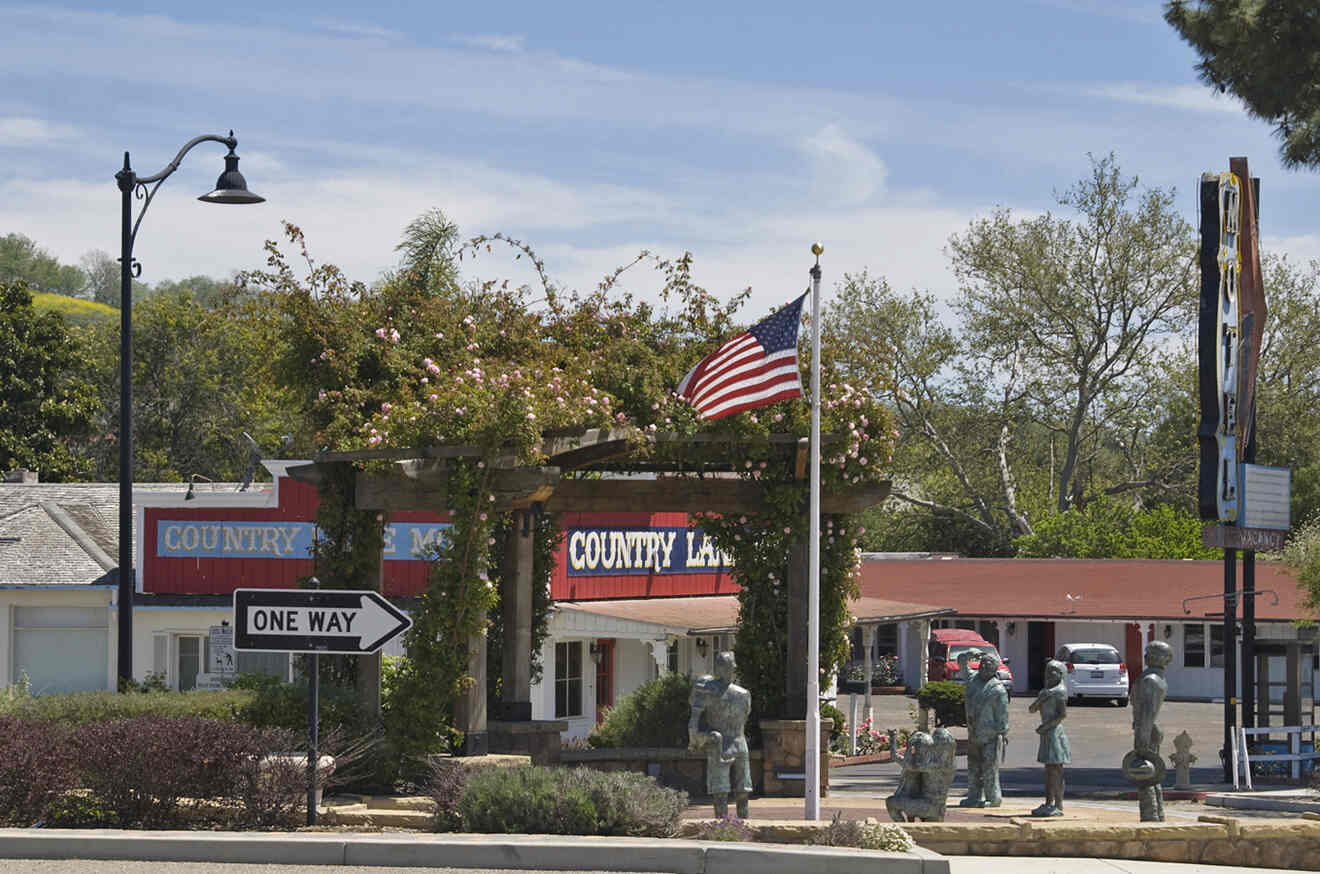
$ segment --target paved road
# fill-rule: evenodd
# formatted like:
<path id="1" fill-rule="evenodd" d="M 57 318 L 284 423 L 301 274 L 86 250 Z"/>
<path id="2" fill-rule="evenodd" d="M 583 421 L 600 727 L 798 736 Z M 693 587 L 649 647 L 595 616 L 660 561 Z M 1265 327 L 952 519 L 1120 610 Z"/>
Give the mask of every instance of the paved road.
<path id="1" fill-rule="evenodd" d="M 1064 726 L 1070 741 L 1073 761 L 1065 773 L 1069 788 L 1132 788 L 1118 773 L 1119 762 L 1132 745 L 1131 710 L 1102 702 L 1070 706 Z M 1194 740 L 1192 752 L 1198 757 L 1191 774 L 1193 784 L 1222 783 L 1223 773 L 1219 757 L 1223 731 L 1223 704 L 1201 702 L 1165 702 L 1159 720 L 1166 736 L 1162 751 L 1167 759 L 1172 750 L 1172 738 L 1185 729 Z M 1043 768 L 1036 761 L 1039 717 L 1027 710 L 1033 698 L 1022 695 L 1011 700 L 1009 744 L 1001 771 L 1002 785 L 1026 784 L 1040 786 Z M 912 727 L 910 712 L 915 700 L 906 696 L 873 696 L 874 726 L 878 729 Z M 846 791 L 862 787 L 855 785 L 879 778 L 888 783 L 898 777 L 898 767 L 890 764 L 874 764 L 832 769 L 831 786 Z M 841 694 L 837 704 L 846 716 L 849 712 L 849 696 Z M 965 777 L 961 772 L 955 786 L 965 786 Z M 862 700 L 859 696 L 859 715 L 862 711 Z M 955 729 L 955 736 L 966 733 Z"/>
<path id="2" fill-rule="evenodd" d="M 20 874 L 415 874 L 419 868 L 208 863 L 177 863 L 118 861 L 54 860 L 12 860 L 0 860 L 0 872 Z M 1284 869 L 1247 868 L 1228 866 L 1211 866 L 1135 861 L 1068 858 L 1005 858 L 957 856 L 949 858 L 951 874 L 1124 874 L 1236 874 L 1270 874 Z M 555 874 L 548 869 L 475 869 L 427 868 L 433 874 Z M 582 872 L 582 874 L 604 874 L 604 872 Z"/>
<path id="3" fill-rule="evenodd" d="M 176 862 L 113 861 L 99 860 L 34 860 L 0 859 L 0 872 L 20 874 L 417 874 L 419 868 L 306 865 Z M 425 868 L 431 874 L 542 874 L 535 869 L 493 869 Z M 606 874 L 606 872 L 581 872 L 581 874 Z M 544 874 L 555 874 L 549 868 Z"/>

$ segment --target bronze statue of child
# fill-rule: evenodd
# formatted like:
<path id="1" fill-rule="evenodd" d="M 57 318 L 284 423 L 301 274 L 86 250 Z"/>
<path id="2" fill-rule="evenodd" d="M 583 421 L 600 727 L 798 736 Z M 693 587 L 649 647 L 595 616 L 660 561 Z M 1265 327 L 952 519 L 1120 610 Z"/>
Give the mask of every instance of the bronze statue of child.
<path id="1" fill-rule="evenodd" d="M 1033 817 L 1063 816 L 1064 766 L 1071 761 L 1069 742 L 1062 725 L 1067 713 L 1067 690 L 1064 681 L 1066 670 L 1064 663 L 1050 659 L 1045 666 L 1045 687 L 1029 707 L 1029 712 L 1040 712 L 1041 722 L 1036 731 L 1040 736 L 1037 760 L 1045 765 L 1045 802 L 1031 812 Z"/>

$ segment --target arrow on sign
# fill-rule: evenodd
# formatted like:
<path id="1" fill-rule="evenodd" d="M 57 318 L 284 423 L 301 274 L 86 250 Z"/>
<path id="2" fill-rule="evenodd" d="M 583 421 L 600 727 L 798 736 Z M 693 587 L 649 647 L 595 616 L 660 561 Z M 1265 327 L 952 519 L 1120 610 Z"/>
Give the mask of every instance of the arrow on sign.
<path id="1" fill-rule="evenodd" d="M 411 626 L 411 620 L 378 593 L 370 590 L 249 589 L 235 589 L 234 594 L 234 649 L 252 651 L 372 653 Z"/>

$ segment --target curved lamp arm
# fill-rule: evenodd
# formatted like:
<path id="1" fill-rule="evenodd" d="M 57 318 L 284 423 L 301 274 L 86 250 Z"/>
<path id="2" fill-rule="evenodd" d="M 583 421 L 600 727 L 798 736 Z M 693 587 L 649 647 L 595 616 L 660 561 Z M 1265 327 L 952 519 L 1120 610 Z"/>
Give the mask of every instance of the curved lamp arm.
<path id="1" fill-rule="evenodd" d="M 232 153 L 238 143 L 231 130 L 229 136 L 223 136 L 210 134 L 197 136 L 184 145 L 172 160 L 160 171 L 149 176 L 138 176 L 132 170 L 129 163 L 129 154 L 125 153 L 124 168 L 115 175 L 120 189 L 124 194 L 132 190 L 136 197 L 144 201 L 132 228 L 129 238 L 130 251 L 144 215 L 161 183 L 177 170 L 186 154 L 193 148 L 203 142 L 217 142 L 227 146 Z M 156 183 L 148 189 L 148 183 Z"/>

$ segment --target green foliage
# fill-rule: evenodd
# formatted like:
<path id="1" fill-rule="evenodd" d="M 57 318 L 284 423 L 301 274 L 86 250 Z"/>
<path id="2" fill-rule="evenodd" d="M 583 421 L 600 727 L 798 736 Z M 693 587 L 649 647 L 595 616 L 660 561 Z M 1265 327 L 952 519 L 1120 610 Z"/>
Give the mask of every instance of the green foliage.
<path id="1" fill-rule="evenodd" d="M 1086 503 L 1085 507 L 1051 515 L 1035 521 L 1033 534 L 1018 540 L 1018 556 L 1029 558 L 1214 559 L 1219 551 L 1204 547 L 1201 542 L 1202 523 L 1194 513 L 1166 504 L 1143 510 L 1134 510 L 1130 503 L 1110 498 L 1100 498 Z"/>
<path id="2" fill-rule="evenodd" d="M 1320 58 L 1314 48 L 1320 44 L 1320 20 L 1313 2 L 1309 0 L 1173 0 L 1165 5 L 1165 18 L 1202 58 L 1196 66 L 1202 81 L 1221 92 L 1227 91 L 1240 98 L 1252 115 L 1276 125 L 1275 132 L 1281 141 L 1281 158 L 1286 166 L 1320 166 Z"/>
<path id="3" fill-rule="evenodd" d="M 829 846 L 841 846 L 892 852 L 909 852 L 915 848 L 916 844 L 913 838 L 899 825 L 891 823 L 882 823 L 843 819 L 841 812 L 836 812 L 830 824 L 823 834 L 823 844 Z"/>
<path id="4" fill-rule="evenodd" d="M 724 842 L 749 842 L 755 840 L 755 833 L 750 826 L 733 814 L 729 814 L 721 819 L 699 822 L 692 836 L 694 840 Z"/>
<path id="5" fill-rule="evenodd" d="M 1320 614 L 1320 517 L 1315 517 L 1293 530 L 1289 538 L 1282 557 L 1283 562 L 1290 567 L 1303 596 L 1301 605 L 1310 615 L 1297 618 L 1307 624 L 1313 624 L 1316 616 Z"/>
<path id="6" fill-rule="evenodd" d="M 252 691 L 231 689 L 223 691 L 155 692 L 118 694 L 106 691 L 40 695 L 14 695 L 0 696 L 0 714 L 25 719 L 59 723 L 72 726 L 145 716 L 176 717 L 192 717 L 232 721 L 253 699 Z"/>
<path id="7" fill-rule="evenodd" d="M 599 835 L 670 837 L 676 832 L 687 801 L 687 793 L 659 786 L 652 778 L 633 773 L 531 766 L 511 768 L 488 768 L 469 774 L 459 809 L 465 831 L 485 833 Z"/>
<path id="8" fill-rule="evenodd" d="M 589 739 L 592 747 L 676 747 L 685 748 L 688 744 L 688 724 L 690 717 L 690 698 L 693 686 L 692 676 L 670 672 L 644 683 L 631 693 L 618 699 L 613 707 L 608 708 L 600 725 L 591 734 Z"/>
<path id="9" fill-rule="evenodd" d="M 827 718 L 833 720 L 829 742 L 831 748 L 842 739 L 846 738 L 848 729 L 846 717 L 842 711 L 828 702 L 822 702 L 820 706 L 820 715 L 822 719 Z"/>
<path id="10" fill-rule="evenodd" d="M 0 283 L 0 472 L 22 467 L 40 471 L 42 480 L 57 481 L 77 478 L 87 469 L 84 461 L 74 453 L 70 442 L 88 432 L 97 401 L 85 382 L 86 362 L 77 343 L 70 334 L 61 316 L 53 312 L 37 313 L 29 289 L 21 282 Z"/>
<path id="11" fill-rule="evenodd" d="M 230 688 L 251 693 L 249 698 L 237 708 L 236 717 L 245 723 L 260 727 L 305 730 L 307 725 L 308 691 L 306 682 L 287 683 L 269 675 L 241 675 Z M 342 729 L 352 732 L 369 731 L 374 719 L 364 709 L 355 689 L 323 683 L 318 686 L 319 723 L 323 731 Z"/>
<path id="12" fill-rule="evenodd" d="M 928 683 L 918 692 L 917 700 L 919 707 L 933 709 L 937 726 L 966 726 L 965 702 L 965 688 L 962 683 L 954 681 L 937 681 Z"/>
<path id="13" fill-rule="evenodd" d="M 104 304 L 75 297 L 45 292 L 38 292 L 33 295 L 34 306 L 40 312 L 47 312 L 51 311 L 59 313 L 70 326 L 85 328 L 95 324 L 118 324 L 119 316 L 118 310 Z"/>
<path id="14" fill-rule="evenodd" d="M 0 238 L 0 284 L 22 283 L 41 291 L 77 297 L 83 292 L 85 281 L 83 273 L 75 266 L 62 264 L 28 237 L 17 233 L 10 233 Z"/>
<path id="15" fill-rule="evenodd" d="M 194 473 L 216 481 L 240 481 L 250 465 L 250 452 L 241 436 L 245 430 L 262 446 L 273 450 L 283 434 L 297 434 L 301 429 L 288 393 L 273 383 L 272 348 L 275 344 L 269 315 L 250 302 L 209 309 L 184 292 L 151 296 L 133 306 L 134 441 L 135 477 L 142 481 L 183 481 Z M 95 435 L 81 450 L 94 461 L 97 479 L 115 480 L 118 468 L 119 374 L 120 337 L 118 320 L 93 325 L 86 337 L 93 364 L 93 387 L 100 399 Z"/>

